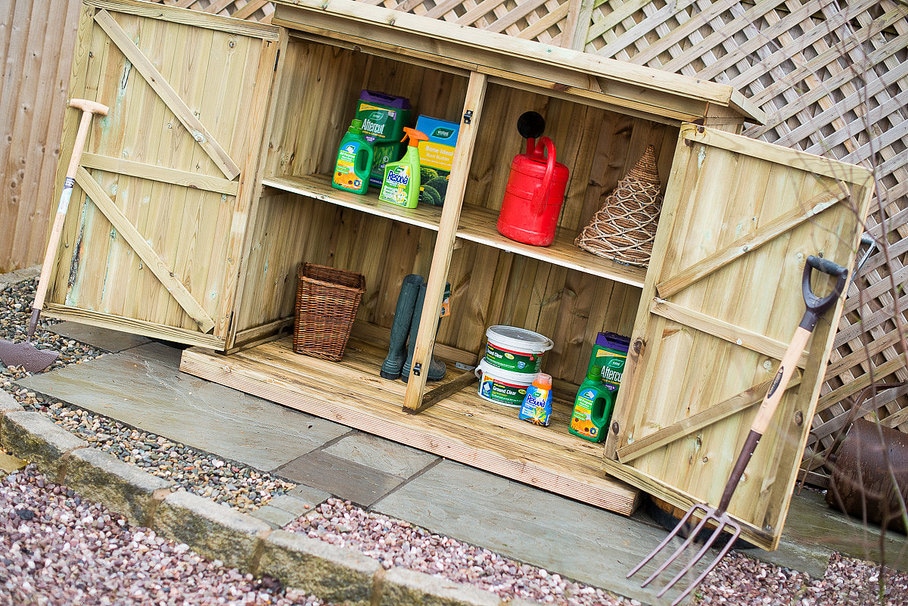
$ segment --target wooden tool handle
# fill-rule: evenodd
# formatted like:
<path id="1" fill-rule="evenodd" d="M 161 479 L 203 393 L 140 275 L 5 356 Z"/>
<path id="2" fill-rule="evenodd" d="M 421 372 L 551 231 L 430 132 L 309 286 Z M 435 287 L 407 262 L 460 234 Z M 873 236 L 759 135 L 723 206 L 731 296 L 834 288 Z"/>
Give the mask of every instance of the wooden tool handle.
<path id="1" fill-rule="evenodd" d="M 718 513 L 724 512 L 729 504 L 734 491 L 760 440 L 767 428 L 782 398 L 799 359 L 812 332 L 799 325 L 781 361 L 776 374 L 769 388 L 751 425 L 750 431 L 727 482 L 718 507 Z"/>
<path id="2" fill-rule="evenodd" d="M 67 179 L 73 179 L 77 171 L 88 134 L 91 121 L 94 114 L 107 115 L 109 108 L 101 103 L 83 99 L 71 99 L 68 106 L 82 110 L 80 123 L 66 175 Z"/>
<path id="3" fill-rule="evenodd" d="M 65 217 L 71 197 L 76 175 L 94 114 L 107 115 L 109 108 L 101 103 L 82 99 L 72 99 L 69 103 L 70 107 L 82 110 L 81 117 L 57 210 L 49 238 L 32 308 L 32 313 L 27 332 L 27 337 L 30 341 L 35 331 L 40 313 L 43 307 L 48 287 L 48 283 L 62 232 Z"/>
<path id="4" fill-rule="evenodd" d="M 831 307 L 843 292 L 848 273 L 846 269 L 828 260 L 813 256 L 808 256 L 802 278 L 802 290 L 806 309 L 787 349 L 783 356 L 775 376 L 751 425 L 750 431 L 726 484 L 717 510 L 719 514 L 724 513 L 741 478 L 761 438 L 765 432 L 783 396 L 796 367 L 797 362 L 803 352 L 820 316 Z M 838 278 L 835 286 L 829 294 L 822 298 L 813 293 L 810 282 L 813 269 Z"/>
<path id="5" fill-rule="evenodd" d="M 754 419 L 750 429 L 760 434 L 764 434 L 783 396 L 796 367 L 797 362 L 805 348 L 812 331 L 799 326 L 796 331 L 780 363 L 779 367 Z"/>

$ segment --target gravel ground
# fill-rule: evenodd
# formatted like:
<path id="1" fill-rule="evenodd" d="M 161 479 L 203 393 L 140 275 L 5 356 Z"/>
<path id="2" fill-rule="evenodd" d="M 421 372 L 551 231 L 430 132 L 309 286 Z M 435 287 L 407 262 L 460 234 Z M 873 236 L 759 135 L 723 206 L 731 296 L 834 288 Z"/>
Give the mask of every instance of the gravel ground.
<path id="1" fill-rule="evenodd" d="M 185 546 L 159 537 L 149 529 L 132 527 L 121 517 L 96 504 L 84 502 L 64 486 L 54 485 L 30 466 L 0 479 L 0 605 L 127 604 L 323 604 L 319 599 L 283 588 L 275 579 L 257 579 L 197 556 Z M 356 549 L 377 560 L 386 568 L 400 566 L 470 584 L 507 598 L 522 598 L 566 606 L 603 606 L 635 603 L 549 572 L 360 508 L 338 499 L 330 499 L 286 528 L 335 545 Z M 19 388 L 14 382 L 27 375 L 23 369 L 0 365 L 0 383 L 24 408 L 49 415 L 56 422 L 92 445 L 207 498 L 249 513 L 295 485 L 279 478 L 230 462 L 57 401 L 49 400 Z M 811 606 L 867 604 L 908 605 L 908 574 L 896 574 L 869 563 L 835 554 L 822 580 L 731 552 L 695 592 L 695 603 Z M 0 340 L 23 341 L 34 292 L 33 280 L 0 285 Z M 39 328 L 34 343 L 61 353 L 51 369 L 88 360 L 104 353 Z"/>

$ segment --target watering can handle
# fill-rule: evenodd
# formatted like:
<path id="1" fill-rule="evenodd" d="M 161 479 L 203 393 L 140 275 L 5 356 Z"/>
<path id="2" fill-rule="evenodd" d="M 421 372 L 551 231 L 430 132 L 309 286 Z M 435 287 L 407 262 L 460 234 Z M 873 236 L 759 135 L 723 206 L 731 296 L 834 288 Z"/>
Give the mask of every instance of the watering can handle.
<path id="1" fill-rule="evenodd" d="M 541 151 L 537 147 L 543 144 L 547 156 L 546 171 L 540 187 L 536 191 L 533 201 L 533 211 L 536 216 L 542 215 L 545 206 L 545 202 L 555 168 L 556 158 L 556 151 L 553 143 L 550 138 L 543 136 L 538 141 L 536 151 L 540 151 L 540 153 L 534 155 L 541 155 Z"/>

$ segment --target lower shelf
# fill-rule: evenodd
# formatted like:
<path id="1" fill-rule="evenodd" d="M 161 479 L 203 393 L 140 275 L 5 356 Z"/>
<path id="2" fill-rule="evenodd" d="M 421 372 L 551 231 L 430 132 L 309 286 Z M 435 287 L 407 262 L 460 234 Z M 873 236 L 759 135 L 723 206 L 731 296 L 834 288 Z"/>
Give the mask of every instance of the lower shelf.
<path id="1" fill-rule="evenodd" d="M 182 354 L 181 371 L 301 411 L 422 450 L 620 514 L 631 515 L 639 503 L 640 491 L 604 474 L 602 445 L 587 442 L 567 432 L 572 403 L 556 398 L 550 427 L 542 427 L 517 419 L 517 409 L 488 402 L 478 396 L 475 382 L 417 415 L 402 411 L 405 383 L 382 379 L 377 372 L 385 353 L 369 342 L 350 339 L 342 362 L 329 362 L 292 352 L 292 339 L 288 337 L 225 356 L 202 348 L 189 348 Z M 450 365 L 446 382 L 461 374 Z"/>

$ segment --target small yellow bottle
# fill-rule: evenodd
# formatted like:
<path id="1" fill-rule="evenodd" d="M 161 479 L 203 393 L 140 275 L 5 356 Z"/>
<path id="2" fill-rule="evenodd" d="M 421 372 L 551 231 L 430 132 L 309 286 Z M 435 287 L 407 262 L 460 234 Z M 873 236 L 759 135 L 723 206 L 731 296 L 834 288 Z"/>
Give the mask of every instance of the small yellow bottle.
<path id="1" fill-rule="evenodd" d="M 423 132 L 405 126 L 403 141 L 409 140 L 408 147 L 402 158 L 395 162 L 386 163 L 379 197 L 381 201 L 407 208 L 415 208 L 418 203 L 420 184 L 420 165 L 418 149 L 419 141 L 429 139 Z"/>

